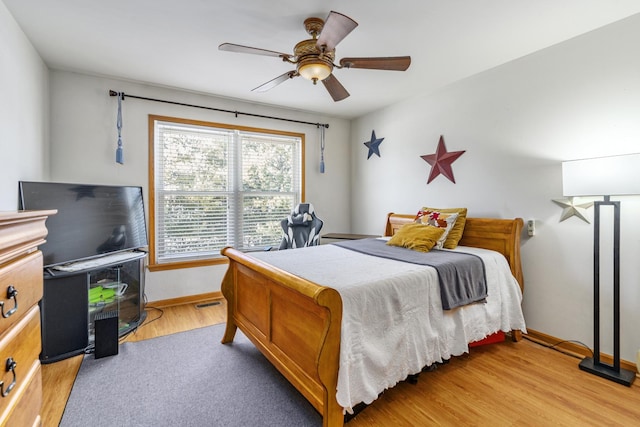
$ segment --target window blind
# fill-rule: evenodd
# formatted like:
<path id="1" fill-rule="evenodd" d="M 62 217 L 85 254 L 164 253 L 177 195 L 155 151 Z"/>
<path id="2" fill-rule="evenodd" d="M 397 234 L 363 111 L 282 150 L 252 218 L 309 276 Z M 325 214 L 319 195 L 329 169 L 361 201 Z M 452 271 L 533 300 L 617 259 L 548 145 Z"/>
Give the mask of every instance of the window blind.
<path id="1" fill-rule="evenodd" d="M 227 246 L 245 249 L 278 245 L 282 235 L 280 221 L 288 215 L 301 198 L 301 155 L 302 138 L 296 137 L 163 121 L 154 121 L 154 170 L 155 220 L 154 225 L 156 263 L 163 263 L 219 257 L 221 249 Z"/>

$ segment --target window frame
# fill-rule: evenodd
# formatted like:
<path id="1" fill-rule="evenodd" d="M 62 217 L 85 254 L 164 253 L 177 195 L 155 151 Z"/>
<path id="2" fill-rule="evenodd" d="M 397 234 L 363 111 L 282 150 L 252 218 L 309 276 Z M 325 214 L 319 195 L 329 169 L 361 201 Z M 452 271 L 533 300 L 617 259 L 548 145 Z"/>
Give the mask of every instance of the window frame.
<path id="1" fill-rule="evenodd" d="M 155 125 L 156 121 L 168 122 L 178 124 L 217 128 L 245 132 L 250 132 L 278 136 L 284 136 L 300 138 L 301 143 L 300 148 L 300 202 L 305 201 L 305 134 L 296 132 L 235 125 L 197 120 L 149 114 L 148 119 L 149 155 L 148 181 L 149 185 L 149 254 L 148 267 L 150 271 L 157 271 L 215 265 L 228 263 L 228 258 L 221 256 L 191 260 L 158 263 L 156 249 L 156 197 L 155 174 Z"/>

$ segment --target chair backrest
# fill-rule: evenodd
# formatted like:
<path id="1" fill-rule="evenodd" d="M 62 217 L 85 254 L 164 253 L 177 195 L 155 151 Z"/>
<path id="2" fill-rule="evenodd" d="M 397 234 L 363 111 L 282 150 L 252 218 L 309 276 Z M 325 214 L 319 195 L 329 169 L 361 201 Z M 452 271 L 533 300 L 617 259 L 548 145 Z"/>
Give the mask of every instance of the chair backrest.
<path id="1" fill-rule="evenodd" d="M 279 249 L 290 249 L 311 246 L 319 245 L 319 233 L 323 225 L 323 221 L 317 217 L 312 204 L 308 203 L 303 203 L 296 206 L 288 217 L 282 220 L 281 223 L 284 235 L 281 243 Z"/>

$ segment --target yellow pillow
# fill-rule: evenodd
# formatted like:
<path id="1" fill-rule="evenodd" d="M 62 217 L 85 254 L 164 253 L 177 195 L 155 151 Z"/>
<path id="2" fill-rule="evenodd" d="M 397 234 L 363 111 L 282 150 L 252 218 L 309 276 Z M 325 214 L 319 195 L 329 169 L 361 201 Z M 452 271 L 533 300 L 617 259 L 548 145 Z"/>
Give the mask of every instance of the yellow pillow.
<path id="1" fill-rule="evenodd" d="M 435 246 L 438 240 L 442 235 L 446 229 L 432 226 L 414 223 L 410 224 L 406 224 L 399 229 L 387 242 L 387 245 L 398 246 L 422 252 L 428 252 Z"/>
<path id="2" fill-rule="evenodd" d="M 466 220 L 467 212 L 467 208 L 448 208 L 444 209 L 429 207 L 422 207 L 422 211 L 423 210 L 437 211 L 443 213 L 458 213 L 458 218 L 457 218 L 453 227 L 448 234 L 444 243 L 443 247 L 447 249 L 455 249 L 458 245 L 463 233 Z"/>

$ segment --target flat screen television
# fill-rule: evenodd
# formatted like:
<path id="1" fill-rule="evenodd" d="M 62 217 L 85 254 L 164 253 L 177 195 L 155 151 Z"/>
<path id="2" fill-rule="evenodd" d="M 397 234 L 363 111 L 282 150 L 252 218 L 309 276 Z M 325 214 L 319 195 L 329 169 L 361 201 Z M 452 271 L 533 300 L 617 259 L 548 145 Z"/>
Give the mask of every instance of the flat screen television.
<path id="1" fill-rule="evenodd" d="M 39 247 L 43 254 L 44 268 L 97 257 L 105 254 L 143 248 L 148 245 L 146 228 L 142 188 L 135 186 L 115 186 L 46 182 L 36 182 L 20 181 L 19 186 L 19 208 L 25 210 L 35 210 L 58 209 L 57 214 L 49 217 L 46 222 L 48 234 L 46 243 Z"/>

